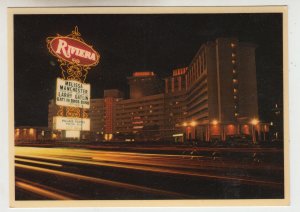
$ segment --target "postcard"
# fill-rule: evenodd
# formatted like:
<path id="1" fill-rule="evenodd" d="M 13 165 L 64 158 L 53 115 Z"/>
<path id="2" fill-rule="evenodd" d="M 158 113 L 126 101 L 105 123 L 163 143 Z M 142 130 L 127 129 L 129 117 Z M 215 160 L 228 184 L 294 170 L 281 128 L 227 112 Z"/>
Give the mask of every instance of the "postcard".
<path id="1" fill-rule="evenodd" d="M 289 205 L 288 121 L 287 66 L 287 7 L 116 7 L 8 8 L 10 112 L 10 207 L 58 207 L 151 206 L 206 206 Z"/>

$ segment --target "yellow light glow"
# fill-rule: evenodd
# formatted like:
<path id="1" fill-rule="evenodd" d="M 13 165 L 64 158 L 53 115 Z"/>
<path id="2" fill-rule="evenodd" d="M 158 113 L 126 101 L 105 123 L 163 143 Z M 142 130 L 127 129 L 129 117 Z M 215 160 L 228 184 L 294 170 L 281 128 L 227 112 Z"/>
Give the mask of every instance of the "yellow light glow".
<path id="1" fill-rule="evenodd" d="M 105 134 L 104 137 L 105 140 L 108 141 L 112 140 L 113 136 L 112 134 Z"/>
<path id="2" fill-rule="evenodd" d="M 80 136 L 80 131 L 78 131 L 66 130 L 66 138 L 79 138 Z"/>
<path id="3" fill-rule="evenodd" d="M 34 131 L 34 129 L 32 128 L 29 129 L 29 134 L 32 135 L 33 135 Z"/>
<path id="4" fill-rule="evenodd" d="M 184 122 L 183 125 L 185 128 L 187 126 L 187 122 Z"/>
<path id="5" fill-rule="evenodd" d="M 259 122 L 259 120 L 255 118 L 251 120 L 251 124 L 253 125 L 257 125 Z"/>
<path id="6" fill-rule="evenodd" d="M 197 125 L 197 122 L 193 121 L 189 124 L 193 127 Z"/>
<path id="7" fill-rule="evenodd" d="M 213 125 L 217 125 L 218 123 L 218 122 L 215 118 L 212 122 Z"/>

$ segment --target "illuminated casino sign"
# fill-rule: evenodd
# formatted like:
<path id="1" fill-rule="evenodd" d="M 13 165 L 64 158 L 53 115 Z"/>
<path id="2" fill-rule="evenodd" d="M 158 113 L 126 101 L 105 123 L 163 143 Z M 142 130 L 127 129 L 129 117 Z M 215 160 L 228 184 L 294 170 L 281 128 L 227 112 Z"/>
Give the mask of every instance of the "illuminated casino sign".
<path id="1" fill-rule="evenodd" d="M 90 108 L 90 84 L 83 83 L 77 82 L 79 81 L 68 80 L 64 80 L 60 78 L 57 78 L 56 91 L 56 105 L 71 107 L 76 107 L 88 109 Z"/>
<path id="2" fill-rule="evenodd" d="M 90 70 L 90 69 L 98 64 L 100 59 L 100 55 L 91 45 L 87 44 L 81 36 L 77 26 L 69 35 L 61 35 L 57 34 L 56 36 L 46 38 L 47 47 L 50 53 L 57 58 L 61 73 L 61 77 L 57 78 L 56 85 L 56 89 L 55 102 L 57 106 L 57 114 L 53 117 L 54 129 L 58 130 L 75 131 L 90 131 L 90 120 L 88 117 L 88 110 L 90 107 L 90 93 L 91 87 L 89 83 L 84 83 Z"/>
<path id="3" fill-rule="evenodd" d="M 58 130 L 62 130 L 81 131 L 89 131 L 90 129 L 90 119 L 84 118 L 72 118 L 68 117 L 54 116 L 53 119 L 53 129 Z"/>
<path id="4" fill-rule="evenodd" d="M 94 66 L 98 64 L 100 56 L 99 55 L 92 47 L 85 43 L 77 39 L 76 39 L 69 37 L 65 37 L 57 36 L 59 37 L 55 37 L 49 42 L 50 51 L 53 55 L 63 60 L 71 63 L 74 62 L 79 65 L 84 66 Z"/>

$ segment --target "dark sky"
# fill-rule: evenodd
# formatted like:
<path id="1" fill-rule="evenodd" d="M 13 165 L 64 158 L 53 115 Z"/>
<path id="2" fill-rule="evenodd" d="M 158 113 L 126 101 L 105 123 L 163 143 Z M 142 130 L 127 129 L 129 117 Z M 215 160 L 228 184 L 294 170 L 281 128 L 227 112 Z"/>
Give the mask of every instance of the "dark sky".
<path id="1" fill-rule="evenodd" d="M 15 15 L 14 20 L 14 49 L 15 53 L 14 62 L 15 73 L 14 77 L 15 99 L 15 125 L 47 126 L 48 101 L 55 95 L 55 80 L 61 73 L 55 57 L 49 53 L 45 41 L 48 36 L 55 36 L 57 32 L 62 35 L 70 34 L 73 29 L 77 25 L 84 40 L 100 53 L 101 57 L 100 64 L 90 71 L 86 82 L 91 83 L 92 90 L 91 92 L 92 98 L 102 97 L 104 89 L 116 88 L 128 92 L 126 77 L 137 71 L 153 71 L 162 77 L 170 75 L 173 68 L 188 66 L 200 46 L 207 41 L 211 41 L 218 37 L 236 37 L 241 41 L 254 43 L 258 45 L 256 52 L 257 74 L 259 106 L 260 120 L 269 120 L 272 106 L 276 103 L 282 105 L 282 79 L 283 74 L 282 67 L 282 14 L 184 14 L 160 15 Z"/>

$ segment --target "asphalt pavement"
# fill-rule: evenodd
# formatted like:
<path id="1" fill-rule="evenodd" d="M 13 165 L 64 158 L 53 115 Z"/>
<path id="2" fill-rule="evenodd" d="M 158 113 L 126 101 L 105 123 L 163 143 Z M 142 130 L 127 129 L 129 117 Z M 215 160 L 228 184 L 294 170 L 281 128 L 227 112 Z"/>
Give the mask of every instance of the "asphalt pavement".
<path id="1" fill-rule="evenodd" d="M 158 151 L 137 151 L 136 147 L 132 147 L 132 151 L 128 150 L 124 151 L 117 149 L 113 151 L 105 149 L 103 150 L 87 148 L 53 147 L 49 148 L 43 147 L 26 147 L 16 146 L 15 151 L 15 172 L 16 200 L 130 200 L 173 199 L 242 199 L 283 198 L 284 188 L 283 183 L 284 177 L 282 160 L 277 160 L 281 150 L 275 149 L 258 150 L 254 148 L 249 148 L 242 153 L 236 148 L 227 148 L 209 151 L 205 148 L 177 148 L 176 154 L 167 154 L 169 146 L 150 147 L 163 153 L 152 153 Z"/>

